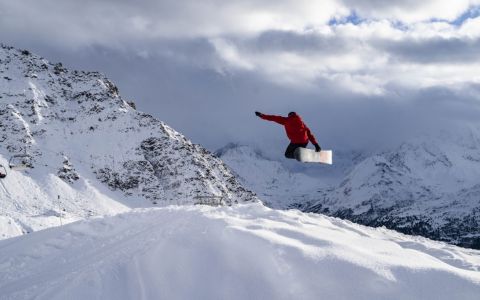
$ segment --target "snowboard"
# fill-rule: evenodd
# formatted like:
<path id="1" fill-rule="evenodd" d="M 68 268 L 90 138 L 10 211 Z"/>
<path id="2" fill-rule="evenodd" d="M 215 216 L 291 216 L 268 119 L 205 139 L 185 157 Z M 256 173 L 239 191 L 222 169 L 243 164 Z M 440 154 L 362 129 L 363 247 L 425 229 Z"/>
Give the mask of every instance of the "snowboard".
<path id="1" fill-rule="evenodd" d="M 327 164 L 331 165 L 332 163 L 332 151 L 330 150 L 323 150 L 319 152 L 317 152 L 314 150 L 300 147 L 295 150 L 294 155 L 295 159 L 296 159 L 301 162 L 313 162 Z"/>

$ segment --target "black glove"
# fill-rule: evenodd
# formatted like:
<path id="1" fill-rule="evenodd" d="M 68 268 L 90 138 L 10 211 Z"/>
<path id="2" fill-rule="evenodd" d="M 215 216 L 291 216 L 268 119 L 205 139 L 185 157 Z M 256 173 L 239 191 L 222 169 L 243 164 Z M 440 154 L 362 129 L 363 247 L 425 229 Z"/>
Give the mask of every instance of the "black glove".
<path id="1" fill-rule="evenodd" d="M 255 113 L 256 116 L 261 117 L 263 116 L 263 114 L 257 111 Z"/>
<path id="2" fill-rule="evenodd" d="M 316 152 L 320 152 L 321 150 L 321 146 L 320 148 L 319 144 L 315 144 L 314 147 L 315 145 L 315 150 Z"/>

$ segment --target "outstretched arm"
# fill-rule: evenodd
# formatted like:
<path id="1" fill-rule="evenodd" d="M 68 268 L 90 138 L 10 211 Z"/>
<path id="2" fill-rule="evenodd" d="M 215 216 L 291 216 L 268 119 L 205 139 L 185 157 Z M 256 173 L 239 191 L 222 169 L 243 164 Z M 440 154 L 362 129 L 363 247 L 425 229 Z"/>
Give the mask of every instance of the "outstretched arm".
<path id="1" fill-rule="evenodd" d="M 263 114 L 259 112 L 255 112 L 256 115 L 261 118 L 265 120 L 272 121 L 282 125 L 286 124 L 285 123 L 287 118 L 285 117 L 280 116 L 270 115 Z"/>

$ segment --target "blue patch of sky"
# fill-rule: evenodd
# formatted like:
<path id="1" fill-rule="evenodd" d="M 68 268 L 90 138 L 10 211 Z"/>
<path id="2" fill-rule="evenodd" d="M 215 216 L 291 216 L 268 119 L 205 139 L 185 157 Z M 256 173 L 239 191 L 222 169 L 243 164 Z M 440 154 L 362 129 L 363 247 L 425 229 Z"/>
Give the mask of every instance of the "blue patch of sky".
<path id="1" fill-rule="evenodd" d="M 430 22 L 446 22 L 455 26 L 460 26 L 469 19 L 480 17 L 480 6 L 476 5 L 471 7 L 453 21 L 449 21 L 444 19 L 439 19 L 435 18 L 428 21 Z M 361 23 L 367 22 L 368 20 L 359 16 L 355 11 L 352 11 L 350 15 L 340 18 L 334 18 L 329 21 L 328 25 L 332 26 L 346 24 L 352 24 L 357 25 Z M 404 23 L 397 20 L 390 20 L 393 27 L 400 30 L 404 31 L 408 29 L 408 25 Z"/>
<path id="2" fill-rule="evenodd" d="M 395 20 L 390 22 L 392 27 L 399 30 L 403 31 L 407 31 L 409 28 L 409 27 L 406 23 L 399 21 Z"/>
<path id="3" fill-rule="evenodd" d="M 339 18 L 334 18 L 329 21 L 328 25 L 333 26 L 347 24 L 352 24 L 356 25 L 374 20 L 372 19 L 368 19 L 360 17 L 355 11 L 352 11 L 351 14 L 345 17 Z M 400 21 L 396 20 L 389 20 L 389 21 L 393 27 L 399 30 L 405 31 L 408 30 L 408 25 Z"/>
<path id="4" fill-rule="evenodd" d="M 470 19 L 476 18 L 480 16 L 480 6 L 472 6 L 465 12 L 456 19 L 454 21 L 450 22 L 449 23 L 453 25 L 460 26 L 467 20 Z"/>
<path id="5" fill-rule="evenodd" d="M 359 17 L 355 11 L 352 11 L 348 16 L 340 18 L 335 18 L 331 19 L 328 23 L 328 25 L 332 26 L 344 24 L 352 24 L 357 25 L 361 23 L 366 21 L 366 19 Z"/>
<path id="6" fill-rule="evenodd" d="M 455 19 L 456 20 L 450 21 L 445 19 L 435 18 L 430 19 L 429 22 L 443 22 L 448 23 L 455 26 L 461 26 L 466 20 L 476 18 L 480 16 L 480 6 L 472 6 L 467 10 Z"/>

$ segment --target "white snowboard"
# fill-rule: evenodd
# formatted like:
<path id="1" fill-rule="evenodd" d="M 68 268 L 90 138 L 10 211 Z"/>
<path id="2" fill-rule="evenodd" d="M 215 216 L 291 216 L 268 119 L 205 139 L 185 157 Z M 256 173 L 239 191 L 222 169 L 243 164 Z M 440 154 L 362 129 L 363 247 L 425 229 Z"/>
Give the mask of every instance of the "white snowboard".
<path id="1" fill-rule="evenodd" d="M 300 147 L 296 149 L 294 153 L 294 157 L 299 161 L 304 162 L 314 162 L 327 164 L 331 165 L 332 163 L 332 151 L 330 150 L 323 150 L 319 152 L 317 152 L 314 150 Z"/>

